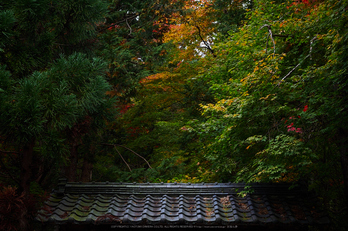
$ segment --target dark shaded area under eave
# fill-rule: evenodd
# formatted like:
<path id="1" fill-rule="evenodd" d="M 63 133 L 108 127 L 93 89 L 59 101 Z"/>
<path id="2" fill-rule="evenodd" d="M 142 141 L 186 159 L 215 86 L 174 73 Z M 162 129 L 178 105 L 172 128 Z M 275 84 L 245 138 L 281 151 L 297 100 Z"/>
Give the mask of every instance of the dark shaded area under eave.
<path id="1" fill-rule="evenodd" d="M 319 200 L 313 195 L 299 187 L 289 190 L 290 184 L 251 184 L 252 192 L 243 197 L 239 197 L 237 193 L 244 189 L 245 184 L 220 183 L 199 183 L 195 184 L 185 183 L 112 183 L 108 182 L 90 183 L 73 183 L 62 181 L 48 199 L 35 219 L 42 224 L 43 231 L 48 226 L 54 226 L 60 230 L 114 230 L 118 228 L 231 228 L 235 230 L 307 230 L 309 226 L 324 227 L 330 224 L 327 214 L 320 207 Z"/>

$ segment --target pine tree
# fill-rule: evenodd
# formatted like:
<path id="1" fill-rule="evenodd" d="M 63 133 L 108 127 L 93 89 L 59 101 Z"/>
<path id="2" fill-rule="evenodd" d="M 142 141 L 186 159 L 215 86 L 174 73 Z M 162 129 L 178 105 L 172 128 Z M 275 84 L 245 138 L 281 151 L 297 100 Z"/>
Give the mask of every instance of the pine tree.
<path id="1" fill-rule="evenodd" d="M 86 0 L 70 1 L 66 0 L 52 1 L 9 0 L 0 2 L 0 135 L 0 167 L 1 173 L 0 184 L 18 186 L 18 192 L 27 196 L 34 191 L 33 186 L 54 183 L 54 178 L 65 175 L 72 180 L 76 180 L 76 158 L 92 161 L 93 157 L 78 156 L 77 147 L 81 147 L 85 138 L 99 135 L 100 131 L 111 112 L 112 99 L 106 94 L 111 88 L 105 77 L 107 65 L 102 59 L 96 57 L 95 50 L 98 44 L 97 36 L 97 27 L 103 23 L 106 12 L 106 5 L 100 0 Z M 24 219 L 20 228 L 28 231 L 28 221 Z M 93 142 L 86 144 L 85 150 L 92 149 Z M 22 217 L 29 218 L 24 209 Z M 65 171 L 60 171 L 65 164 Z"/>

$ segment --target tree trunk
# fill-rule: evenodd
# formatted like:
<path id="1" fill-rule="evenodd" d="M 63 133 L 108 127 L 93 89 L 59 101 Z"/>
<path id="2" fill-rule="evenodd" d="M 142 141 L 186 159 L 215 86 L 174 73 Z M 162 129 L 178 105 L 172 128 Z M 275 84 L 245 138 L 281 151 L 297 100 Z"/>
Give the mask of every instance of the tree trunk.
<path id="1" fill-rule="evenodd" d="M 73 144 L 70 151 L 70 162 L 66 168 L 65 174 L 68 181 L 69 182 L 74 182 L 77 180 L 76 175 L 77 177 L 77 173 L 78 157 L 78 152 L 77 154 L 78 145 L 74 144 Z"/>
<path id="2" fill-rule="evenodd" d="M 33 139 L 23 147 L 21 162 L 20 184 L 20 186 L 19 191 L 20 191 L 19 195 L 23 193 L 24 195 L 23 201 L 24 200 L 29 196 L 30 192 L 30 184 L 32 177 L 32 172 L 33 152 L 35 143 L 35 139 Z M 18 215 L 19 228 L 23 231 L 29 230 L 29 216 L 26 203 Z"/>
<path id="3" fill-rule="evenodd" d="M 92 178 L 92 173 L 93 165 L 86 157 L 83 162 L 81 177 L 81 181 L 84 182 L 90 182 Z"/>
<path id="4" fill-rule="evenodd" d="M 20 185 L 20 192 L 24 192 L 25 194 L 29 194 L 30 190 L 30 181 L 32 177 L 32 171 L 31 167 L 32 167 L 33 156 L 33 152 L 35 141 L 35 139 L 32 139 L 29 143 L 24 146 L 22 154 L 21 163 Z"/>
<path id="5" fill-rule="evenodd" d="M 344 183 L 344 194 L 346 202 L 345 202 L 347 209 L 348 207 L 348 152 L 347 154 L 348 149 L 347 145 L 348 131 L 344 129 L 340 129 L 339 134 L 340 153 L 341 165 Z"/>
<path id="6" fill-rule="evenodd" d="M 343 175 L 344 183 L 344 190 L 346 202 L 346 206 L 348 209 L 348 156 L 346 152 L 345 153 L 341 153 L 341 163 Z"/>

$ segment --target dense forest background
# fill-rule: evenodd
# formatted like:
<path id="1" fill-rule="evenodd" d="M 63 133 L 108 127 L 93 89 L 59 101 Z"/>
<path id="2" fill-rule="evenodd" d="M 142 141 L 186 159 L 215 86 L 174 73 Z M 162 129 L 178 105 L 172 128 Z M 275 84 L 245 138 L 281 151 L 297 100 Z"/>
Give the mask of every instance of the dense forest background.
<path id="1" fill-rule="evenodd" d="M 215 0 L 17 0 L 2 0 L 0 6 L 0 229 L 27 227 L 24 220 L 33 216 L 42 199 L 56 186 L 59 178 L 65 177 L 70 181 L 164 182 L 277 182 L 304 183 L 310 191 L 316 193 L 333 220 L 333 230 L 345 229 L 348 204 L 348 30 L 348 0 L 237 0 L 233 1 Z"/>

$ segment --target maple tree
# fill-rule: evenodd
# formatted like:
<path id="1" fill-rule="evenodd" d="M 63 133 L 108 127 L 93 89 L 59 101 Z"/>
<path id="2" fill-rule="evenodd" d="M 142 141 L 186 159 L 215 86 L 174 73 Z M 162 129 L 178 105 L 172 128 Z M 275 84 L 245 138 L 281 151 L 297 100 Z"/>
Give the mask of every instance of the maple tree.
<path id="1" fill-rule="evenodd" d="M 137 138 L 140 134 L 148 132 L 150 129 L 144 124 L 139 123 L 135 124 L 121 118 L 128 117 L 127 112 L 135 106 L 135 99 L 138 94 L 142 79 L 155 73 L 155 69 L 163 63 L 165 51 L 161 38 L 167 27 L 168 16 L 175 8 L 175 4 L 170 1 L 109 1 L 109 14 L 107 15 L 105 24 L 101 26 L 100 31 L 99 38 L 102 44 L 99 51 L 101 56 L 109 63 L 107 72 L 108 80 L 112 85 L 112 89 L 108 92 L 109 95 L 117 97 L 118 101 L 115 107 L 121 113 L 115 116 L 115 120 L 108 124 L 104 141 L 104 147 L 99 147 L 106 153 L 97 157 L 94 173 L 95 178 L 110 176 L 115 178 L 108 180 L 114 180 L 118 177 L 124 180 L 116 171 L 120 171 L 122 175 L 129 180 L 134 172 L 133 169 L 141 168 L 144 163 L 147 167 L 146 161 L 138 156 L 148 159 L 148 155 L 146 145 L 133 146 L 130 141 Z M 114 174 L 104 173 L 113 170 Z M 122 148 L 123 145 L 128 148 Z"/>
<path id="2" fill-rule="evenodd" d="M 344 5 L 346 1 L 288 1 L 280 2 L 258 1 L 249 12 L 245 23 L 238 32 L 216 44 L 217 57 L 215 62 L 206 72 L 204 77 L 211 85 L 210 89 L 217 102 L 202 105 L 203 114 L 208 119 L 192 128 L 198 132 L 205 125 L 201 138 L 209 142 L 203 149 L 214 170 L 219 172 L 220 179 L 248 182 L 306 182 L 311 188 L 324 197 L 323 202 L 328 207 L 332 205 L 336 208 L 333 216 L 337 216 L 348 203 L 346 138 L 346 75 L 347 65 L 345 60 L 347 47 L 344 42 L 347 37 L 347 31 L 344 25 L 348 20 Z M 340 202 L 334 203 L 339 198 Z M 342 225 L 342 230 L 347 226 Z"/>
<path id="3" fill-rule="evenodd" d="M 194 133 L 189 134 L 185 131 L 190 130 L 190 126 L 186 124 L 189 120 L 201 118 L 200 111 L 200 103 L 214 102 L 209 92 L 209 84 L 199 77 L 210 65 L 215 56 L 212 47 L 218 32 L 217 24 L 225 28 L 230 22 L 220 20 L 219 16 L 223 9 L 215 6 L 213 1 L 177 1 L 166 6 L 173 9 L 165 17 L 161 17 L 153 24 L 157 26 L 152 30 L 158 35 L 162 33 L 162 37 L 156 37 L 156 41 L 163 43 L 162 50 L 160 54 L 163 60 L 154 70 L 153 74 L 140 79 L 136 94 L 133 98 L 132 105 L 120 119 L 126 132 L 118 134 L 126 146 L 140 152 L 153 163 L 153 167 L 148 176 L 137 178 L 141 181 L 152 179 L 158 181 L 169 181 L 194 179 L 207 180 L 210 176 L 215 177 L 209 170 L 209 162 L 205 161 L 200 151 L 203 143 L 198 140 L 198 134 Z M 137 158 L 132 158 L 128 161 L 135 169 L 137 165 L 146 173 L 145 163 Z M 125 173 L 119 173 L 129 179 L 137 175 Z M 232 4 L 235 6 L 244 4 L 241 0 Z M 245 9 L 240 11 L 240 15 L 245 13 Z M 198 167 L 199 171 L 194 171 Z"/>

